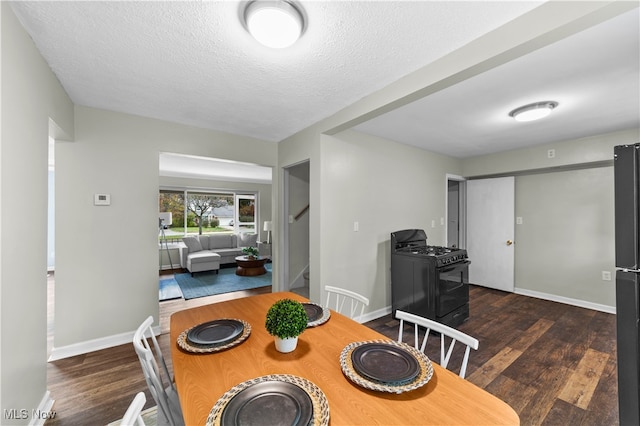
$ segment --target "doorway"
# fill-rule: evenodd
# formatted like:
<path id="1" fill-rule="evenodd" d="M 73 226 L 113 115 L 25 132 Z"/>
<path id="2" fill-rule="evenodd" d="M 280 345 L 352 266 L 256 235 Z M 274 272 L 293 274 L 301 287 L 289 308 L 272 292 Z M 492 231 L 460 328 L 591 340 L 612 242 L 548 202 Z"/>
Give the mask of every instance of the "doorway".
<path id="1" fill-rule="evenodd" d="M 283 271 L 282 275 L 283 279 L 282 286 L 284 291 L 290 290 L 309 298 L 310 232 L 309 228 L 310 202 L 310 161 L 305 161 L 283 169 L 284 175 L 283 183 L 284 187 L 282 200 L 283 219 L 284 253 L 282 265 Z"/>
<path id="2" fill-rule="evenodd" d="M 447 238 L 445 244 L 448 247 L 466 248 L 466 182 L 464 178 L 460 176 L 447 174 L 446 179 L 446 227 L 445 234 Z"/>

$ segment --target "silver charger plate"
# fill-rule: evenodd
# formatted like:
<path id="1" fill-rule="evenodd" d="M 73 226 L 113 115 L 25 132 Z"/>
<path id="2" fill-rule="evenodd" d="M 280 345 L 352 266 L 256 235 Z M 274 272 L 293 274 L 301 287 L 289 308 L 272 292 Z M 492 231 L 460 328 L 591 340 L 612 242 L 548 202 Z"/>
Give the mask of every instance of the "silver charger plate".
<path id="1" fill-rule="evenodd" d="M 307 327 L 313 327 L 326 323 L 330 317 L 330 310 L 319 305 L 314 303 L 302 303 L 308 317 Z"/>
<path id="2" fill-rule="evenodd" d="M 222 345 L 232 341 L 242 334 L 244 327 L 243 322 L 233 319 L 217 319 L 215 320 L 200 324 L 190 329 L 187 334 L 188 341 L 197 345 L 209 346 Z"/>

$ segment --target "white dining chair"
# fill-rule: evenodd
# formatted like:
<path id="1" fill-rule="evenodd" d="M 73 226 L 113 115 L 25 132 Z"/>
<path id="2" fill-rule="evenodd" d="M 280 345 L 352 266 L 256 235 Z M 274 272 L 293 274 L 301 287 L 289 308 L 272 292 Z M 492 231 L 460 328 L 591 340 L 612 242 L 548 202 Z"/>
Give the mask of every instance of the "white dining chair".
<path id="1" fill-rule="evenodd" d="M 400 321 L 399 328 L 398 342 L 402 342 L 404 327 L 404 323 L 406 322 L 414 325 L 414 345 L 416 349 L 424 352 L 429 335 L 431 330 L 440 333 L 440 365 L 447 369 L 456 342 L 458 341 L 466 346 L 463 359 L 460 367 L 459 376 L 465 378 L 468 361 L 471 347 L 477 351 L 479 343 L 478 340 L 456 329 L 426 318 L 399 310 L 396 311 L 395 317 Z M 419 342 L 419 327 L 426 329 L 421 345 Z M 451 339 L 445 356 L 445 336 Z"/>
<path id="2" fill-rule="evenodd" d="M 134 335 L 133 341 L 133 345 L 140 361 L 145 379 L 151 393 L 158 406 L 158 425 L 164 424 L 174 426 L 179 426 L 184 425 L 183 417 L 177 392 L 173 378 L 170 373 L 152 328 L 153 321 L 153 317 L 149 316 L 140 326 Z M 149 342 L 149 338 L 153 345 L 153 351 Z M 162 373 L 158 365 L 159 363 L 162 367 Z M 169 383 L 165 386 L 165 380 Z M 162 374 L 164 374 L 164 381 Z"/>
<path id="3" fill-rule="evenodd" d="M 325 307 L 331 308 L 331 300 L 335 298 L 335 311 L 343 314 L 344 304 L 348 301 L 346 315 L 352 319 L 356 318 L 355 314 L 359 311 L 358 317 L 362 317 L 365 307 L 369 305 L 369 299 L 359 294 L 352 291 L 332 286 L 326 285 L 324 288 L 327 293 L 327 297 Z"/>
<path id="4" fill-rule="evenodd" d="M 146 402 L 146 395 L 142 392 L 138 392 L 135 396 L 125 413 L 121 421 L 120 426 L 145 426 L 145 423 L 141 415 L 144 406 Z"/>

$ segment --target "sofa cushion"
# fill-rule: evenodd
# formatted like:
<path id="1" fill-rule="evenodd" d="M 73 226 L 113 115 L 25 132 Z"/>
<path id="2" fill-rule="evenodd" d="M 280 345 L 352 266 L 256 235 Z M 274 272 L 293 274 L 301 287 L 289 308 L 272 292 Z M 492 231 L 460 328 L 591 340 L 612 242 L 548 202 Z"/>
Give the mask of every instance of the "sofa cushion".
<path id="1" fill-rule="evenodd" d="M 207 235 L 200 235 L 199 234 L 198 239 L 202 247 L 202 250 L 209 250 L 209 236 Z"/>
<path id="2" fill-rule="evenodd" d="M 256 247 L 257 245 L 257 239 L 258 235 L 256 234 L 244 233 L 240 233 L 238 239 L 238 246 L 241 247 Z"/>
<path id="3" fill-rule="evenodd" d="M 204 250 L 199 240 L 195 237 L 183 237 L 182 241 L 184 242 L 188 249 L 188 253 L 192 253 Z"/>
<path id="4" fill-rule="evenodd" d="M 219 264 L 220 258 L 219 254 L 203 250 L 194 254 L 189 256 L 189 261 L 190 259 L 191 264 L 211 262 L 218 262 Z"/>
<path id="5" fill-rule="evenodd" d="M 209 235 L 209 250 L 213 250 L 221 248 L 230 248 L 234 247 L 233 242 L 233 235 L 229 234 L 215 234 L 213 235 Z"/>

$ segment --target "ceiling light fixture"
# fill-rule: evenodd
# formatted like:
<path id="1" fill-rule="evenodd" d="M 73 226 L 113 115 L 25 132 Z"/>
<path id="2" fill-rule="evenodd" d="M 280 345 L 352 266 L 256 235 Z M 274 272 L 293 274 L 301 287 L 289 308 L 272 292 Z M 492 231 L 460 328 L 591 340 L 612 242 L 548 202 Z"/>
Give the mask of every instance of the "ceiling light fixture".
<path id="1" fill-rule="evenodd" d="M 523 122 L 538 120 L 549 115 L 553 109 L 558 106 L 558 102 L 552 101 L 545 101 L 543 102 L 538 102 L 526 105 L 515 109 L 510 112 L 509 116 L 513 117 L 516 121 Z"/>
<path id="2" fill-rule="evenodd" d="M 276 48 L 285 48 L 290 46 L 298 40 L 303 31 L 305 23 L 301 9 L 292 2 L 283 0 L 256 0 L 248 3 L 244 11 L 243 17 L 245 26 L 251 35 L 259 42 L 267 47 Z"/>

